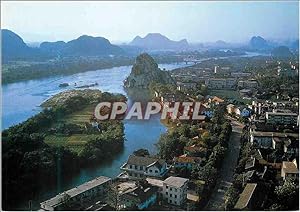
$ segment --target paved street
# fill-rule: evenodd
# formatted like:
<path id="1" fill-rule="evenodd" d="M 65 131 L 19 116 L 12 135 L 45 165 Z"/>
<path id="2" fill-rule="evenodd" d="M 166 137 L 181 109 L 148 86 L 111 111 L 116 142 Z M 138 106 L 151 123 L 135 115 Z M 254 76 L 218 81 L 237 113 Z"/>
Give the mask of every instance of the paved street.
<path id="1" fill-rule="evenodd" d="M 231 120 L 232 130 L 232 134 L 231 134 L 227 152 L 223 161 L 223 163 L 220 172 L 220 176 L 217 182 L 217 184 L 211 196 L 211 198 L 208 203 L 204 209 L 207 210 L 224 210 L 224 195 L 225 193 L 232 183 L 233 179 L 234 169 L 236 165 L 238 159 L 240 147 L 240 139 L 243 126 L 243 125 L 229 117 L 226 117 L 230 120 Z"/>

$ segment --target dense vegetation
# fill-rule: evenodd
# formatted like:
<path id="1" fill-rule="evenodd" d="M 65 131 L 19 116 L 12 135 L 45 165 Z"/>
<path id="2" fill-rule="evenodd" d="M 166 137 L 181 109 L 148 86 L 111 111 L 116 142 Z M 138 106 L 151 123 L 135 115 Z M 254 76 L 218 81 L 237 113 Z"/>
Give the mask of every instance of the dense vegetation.
<path id="1" fill-rule="evenodd" d="M 128 57 L 120 57 L 116 58 L 104 57 L 81 57 L 73 58 L 65 58 L 58 60 L 41 63 L 28 63 L 24 65 L 17 65 L 20 63 L 15 63 L 5 64 L 3 69 L 2 76 L 2 83 L 10 83 L 18 81 L 35 79 L 52 76 L 59 75 L 68 75 L 87 71 L 101 69 L 109 68 L 126 65 L 131 65 L 135 59 Z"/>
<path id="2" fill-rule="evenodd" d="M 81 168 L 79 167 L 101 162 L 122 150 L 124 139 L 124 132 L 123 123 L 118 121 L 100 123 L 100 130 L 83 129 L 81 125 L 74 126 L 66 123 L 65 130 L 55 130 L 64 120 L 67 116 L 81 110 L 93 102 L 101 100 L 104 101 L 119 100 L 125 96 L 119 95 L 114 95 L 107 93 L 102 93 L 99 91 L 98 99 L 91 99 L 89 93 L 91 90 L 80 91 L 80 93 L 85 92 L 87 95 L 71 95 L 61 104 L 57 104 L 52 107 L 46 109 L 24 122 L 8 129 L 2 132 L 2 144 L 3 202 L 3 208 L 7 210 L 15 206 L 19 200 L 25 200 L 34 199 L 39 188 L 46 184 L 54 184 L 62 177 L 68 177 Z M 70 136 L 79 133 L 90 136 L 80 152 L 76 152 L 67 146 L 57 145 L 49 145 L 43 140 L 48 136 Z M 78 128 L 83 131 L 75 132 L 71 130 L 78 129 Z M 57 95 L 56 100 L 60 99 Z M 74 93 L 75 91 L 69 91 Z"/>
<path id="3" fill-rule="evenodd" d="M 191 173 L 187 173 L 183 170 L 180 171 L 182 176 L 183 175 L 193 180 L 205 182 L 203 189 L 196 185 L 198 194 L 201 198 L 201 201 L 197 207 L 200 209 L 206 204 L 215 185 L 218 177 L 218 173 L 222 164 L 222 160 L 226 152 L 229 138 L 231 133 L 231 124 L 224 118 L 225 106 L 216 106 L 214 110 L 214 115 L 210 122 L 204 123 L 182 124 L 174 129 L 170 130 L 166 133 L 162 134 L 157 144 L 160 157 L 170 161 L 170 160 L 183 154 L 183 150 L 185 146 L 189 146 L 195 144 L 202 145 L 207 148 L 206 159 L 192 170 Z M 196 137 L 197 139 L 192 139 Z"/>
<path id="4" fill-rule="evenodd" d="M 110 68 L 115 67 L 132 65 L 134 62 L 135 56 L 120 56 L 110 57 L 106 56 L 89 57 L 85 56 L 83 57 L 70 57 L 58 58 L 44 62 L 20 61 L 11 62 L 3 64 L 2 79 L 3 84 L 26 80 L 37 79 L 52 76 L 67 75 L 94 70 Z M 163 55 L 156 54 L 152 57 L 159 63 L 166 63 L 181 62 L 183 58 L 179 58 L 169 54 Z"/>

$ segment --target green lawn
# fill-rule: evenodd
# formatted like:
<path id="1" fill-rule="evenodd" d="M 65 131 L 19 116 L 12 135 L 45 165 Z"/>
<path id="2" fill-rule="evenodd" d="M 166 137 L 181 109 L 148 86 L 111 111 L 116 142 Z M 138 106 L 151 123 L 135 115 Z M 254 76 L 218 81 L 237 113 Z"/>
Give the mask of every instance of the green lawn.
<path id="1" fill-rule="evenodd" d="M 64 135 L 49 135 L 45 137 L 45 143 L 52 146 L 62 146 L 66 147 L 72 151 L 79 153 L 81 152 L 84 146 L 87 142 L 93 135 L 79 134 L 75 134 L 70 136 Z"/>
<path id="2" fill-rule="evenodd" d="M 72 151 L 79 153 L 83 150 L 84 146 L 90 138 L 91 138 L 95 135 L 83 134 L 74 134 L 69 136 L 67 135 L 47 135 L 45 138 L 45 143 L 52 146 L 62 146 L 66 147 Z M 61 119 L 57 122 L 52 125 L 54 128 L 57 124 L 62 122 L 69 123 L 78 124 L 76 125 L 84 126 L 85 122 L 90 122 L 90 119 L 94 111 L 94 107 L 95 106 L 91 105 L 80 111 L 77 111 Z"/>
<path id="3" fill-rule="evenodd" d="M 62 119 L 62 121 L 64 121 L 68 123 L 78 124 L 79 125 L 84 126 L 85 121 L 86 122 L 90 122 L 90 118 L 91 118 L 94 112 L 95 106 L 91 105 L 92 106 L 89 106 L 80 111 L 75 112 L 69 115 Z"/>

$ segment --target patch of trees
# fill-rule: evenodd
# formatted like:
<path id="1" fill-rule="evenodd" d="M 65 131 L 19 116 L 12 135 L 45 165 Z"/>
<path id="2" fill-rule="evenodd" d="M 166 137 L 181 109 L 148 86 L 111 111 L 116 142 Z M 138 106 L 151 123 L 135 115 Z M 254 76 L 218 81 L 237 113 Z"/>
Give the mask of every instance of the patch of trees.
<path id="1" fill-rule="evenodd" d="M 190 142 L 190 139 L 198 135 L 198 133 L 199 133 L 197 128 L 188 124 L 182 124 L 173 130 L 166 133 L 162 134 L 157 144 L 156 144 L 158 148 L 158 154 L 160 157 L 169 161 L 173 160 L 174 157 L 177 157 L 183 154 L 183 150 L 186 145 Z"/>
<path id="2" fill-rule="evenodd" d="M 65 105 L 46 109 L 29 119 L 2 132 L 2 167 L 3 185 L 2 189 L 3 205 L 3 209 L 7 210 L 14 209 L 19 201 L 34 199 L 38 193 L 38 190 L 48 184 L 56 184 L 60 178 L 70 176 L 76 172 L 82 167 L 95 163 L 99 163 L 106 159 L 111 157 L 122 150 L 124 141 L 124 127 L 122 122 L 116 121 L 103 122 L 101 125 L 101 133 L 96 134 L 88 141 L 83 150 L 79 155 L 62 146 L 58 147 L 49 146 L 44 141 L 44 137 L 48 132 L 48 128 L 55 122 L 67 115 L 78 110 L 87 103 L 84 99 L 76 98 L 79 107 L 68 107 L 73 105 L 74 101 L 66 101 Z M 60 133 L 67 134 L 80 130 L 77 125 L 71 124 L 67 124 L 59 127 Z M 113 98 L 113 95 L 106 94 L 106 97 Z"/>
<path id="3" fill-rule="evenodd" d="M 199 196 L 203 197 L 197 208 L 203 207 L 207 203 L 212 192 L 216 184 L 221 166 L 226 152 L 227 151 L 228 143 L 232 129 L 230 123 L 224 118 L 225 110 L 224 106 L 217 106 L 214 111 L 214 115 L 210 123 L 208 123 L 209 135 L 206 139 L 210 153 L 207 161 L 205 165 L 193 170 L 192 173 L 193 178 L 204 181 L 205 183 L 204 187 L 201 193 L 199 193 Z"/>
<path id="4" fill-rule="evenodd" d="M 199 130 L 200 126 L 197 124 L 182 124 L 174 129 L 171 130 L 161 136 L 157 144 L 158 149 L 158 153 L 160 157 L 170 161 L 175 157 L 182 155 L 185 146 L 192 145 L 194 141 L 191 139 L 197 136 L 201 137 L 201 138 L 207 147 L 208 155 L 205 163 L 200 166 L 194 168 L 191 173 L 184 169 L 177 170 L 180 176 L 184 176 L 205 182 L 204 189 L 197 188 L 201 197 L 201 203 L 196 207 L 200 208 L 206 204 L 218 178 L 218 172 L 222 164 L 222 161 L 227 150 L 228 142 L 232 129 L 230 123 L 224 118 L 225 111 L 225 107 L 220 105 L 214 108 L 214 115 L 210 122 L 206 123 L 205 127 L 208 132 L 200 134 Z M 201 194 L 205 192 L 205 196 Z"/>
<path id="5" fill-rule="evenodd" d="M 114 58 L 104 57 L 106 58 L 98 57 L 71 57 L 69 58 L 64 58 L 60 60 L 50 62 L 42 63 L 35 64 L 35 63 L 25 66 L 18 66 L 8 65 L 5 72 L 2 73 L 2 81 L 5 85 L 5 83 L 10 83 L 25 80 L 37 79 L 45 77 L 53 76 L 58 75 L 69 75 L 73 74 L 92 70 L 103 69 L 121 66 L 127 65 L 131 65 L 134 61 L 134 57 L 122 57 Z"/>
<path id="6" fill-rule="evenodd" d="M 122 122 L 115 121 L 116 123 L 111 124 L 105 128 L 102 127 L 102 132 L 98 135 L 94 135 L 87 143 L 84 147 L 83 151 L 79 155 L 81 163 L 84 165 L 94 164 L 109 159 L 115 155 L 123 149 L 123 146 L 125 137 L 124 132 L 124 128 L 123 124 L 120 123 Z"/>
<path id="7" fill-rule="evenodd" d="M 249 140 L 249 135 L 248 128 L 244 128 L 242 133 L 240 143 L 241 141 L 240 155 L 239 153 L 238 163 L 235 169 L 235 173 L 233 182 L 232 184 L 226 192 L 225 195 L 226 202 L 225 200 L 225 206 L 226 210 L 232 210 L 234 207 L 239 197 L 239 194 L 243 191 L 244 187 L 243 178 L 244 178 L 243 173 L 246 163 L 246 161 L 250 158 L 252 149 Z"/>
<path id="8" fill-rule="evenodd" d="M 271 90 L 277 91 L 281 91 L 281 85 L 288 86 L 284 88 L 286 89 L 292 85 L 299 84 L 299 78 L 297 77 L 273 77 L 265 76 L 267 77 L 263 77 L 259 78 L 259 82 L 262 89 L 263 90 L 267 89 L 268 90 L 273 89 Z"/>

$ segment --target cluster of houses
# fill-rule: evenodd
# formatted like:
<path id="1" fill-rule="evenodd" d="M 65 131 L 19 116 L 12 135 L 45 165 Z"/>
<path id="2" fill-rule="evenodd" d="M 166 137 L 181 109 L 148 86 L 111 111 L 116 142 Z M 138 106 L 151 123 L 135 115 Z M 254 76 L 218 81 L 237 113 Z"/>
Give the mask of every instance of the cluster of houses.
<path id="1" fill-rule="evenodd" d="M 147 156 L 130 155 L 127 161 L 119 168 L 123 171 L 117 178 L 113 179 L 103 176 L 94 179 L 81 185 L 59 194 L 50 199 L 40 203 L 41 210 L 83 210 L 144 210 L 156 204 L 162 207 L 173 209 L 188 209 L 189 206 L 188 201 L 195 201 L 195 199 L 188 200 L 188 187 L 189 179 L 175 176 L 172 176 L 169 172 L 170 167 L 165 160 Z M 195 153 L 194 146 L 186 149 L 187 153 Z M 184 164 L 188 167 L 197 163 L 196 161 Z M 198 150 L 202 152 L 203 148 Z"/>
<path id="2" fill-rule="evenodd" d="M 219 68 L 221 67 L 216 66 L 213 73 L 211 69 L 205 71 L 199 76 L 199 72 L 196 74 L 186 76 L 186 74 L 174 74 L 172 75 L 177 82 L 177 89 L 184 92 L 188 92 L 190 90 L 195 90 L 197 87 L 197 83 L 203 82 L 208 89 L 217 90 L 238 90 L 242 97 L 251 97 L 254 93 L 255 95 L 259 86 L 257 80 L 250 78 L 252 73 L 242 72 L 231 72 L 229 76 L 223 77 L 217 77 L 212 74 L 215 73 L 219 73 L 221 69 L 226 67 Z M 223 69 L 226 70 L 228 69 Z"/>
<path id="3" fill-rule="evenodd" d="M 104 198 L 108 189 L 112 182 L 112 179 L 104 176 L 100 176 L 79 186 L 63 192 L 50 199 L 40 203 L 41 210 L 49 211 L 60 210 L 87 210 L 87 206 L 86 204 L 90 202 L 100 198 Z"/>
<path id="4" fill-rule="evenodd" d="M 250 136 L 249 141 L 253 149 L 250 157 L 247 161 L 245 166 L 243 175 L 244 177 L 243 181 L 245 185 L 244 189 L 239 198 L 235 206 L 235 210 L 257 210 L 263 202 L 267 195 L 264 191 L 265 186 L 265 182 L 271 179 L 281 185 L 288 179 L 298 179 L 299 173 L 299 159 L 299 135 L 298 131 L 299 123 L 298 106 L 298 102 L 282 102 L 260 101 L 253 101 L 251 105 L 247 106 L 251 109 L 251 114 L 249 117 L 250 122 L 248 127 Z"/>
<path id="5" fill-rule="evenodd" d="M 277 71 L 277 75 L 281 77 L 295 77 L 299 76 L 299 63 L 295 64 L 290 63 L 290 67 L 286 68 L 281 67 L 280 61 L 278 64 Z"/>

